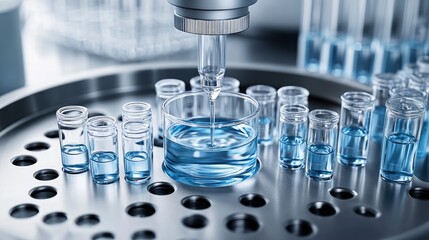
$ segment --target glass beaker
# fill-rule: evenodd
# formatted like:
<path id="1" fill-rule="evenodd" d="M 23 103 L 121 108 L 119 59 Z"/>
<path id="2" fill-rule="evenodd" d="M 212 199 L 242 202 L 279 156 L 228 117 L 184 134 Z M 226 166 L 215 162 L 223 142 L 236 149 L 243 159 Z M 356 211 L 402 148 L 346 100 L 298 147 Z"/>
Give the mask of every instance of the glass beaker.
<path id="1" fill-rule="evenodd" d="M 195 186 L 216 187 L 231 185 L 242 181 L 254 175 L 260 168 L 257 158 L 258 115 L 260 110 L 259 103 L 251 97 L 239 93 L 221 92 L 216 101 L 221 101 L 229 104 L 229 108 L 225 108 L 216 104 L 216 122 L 211 126 L 210 121 L 210 113 L 209 108 L 192 108 L 192 112 L 183 113 L 184 107 L 201 102 L 209 96 L 204 92 L 187 92 L 171 98 L 164 102 L 162 110 L 164 115 L 164 155 L 165 159 L 163 165 L 164 172 L 176 181 Z M 211 127 L 213 127 L 214 141 L 212 146 L 211 139 Z"/>

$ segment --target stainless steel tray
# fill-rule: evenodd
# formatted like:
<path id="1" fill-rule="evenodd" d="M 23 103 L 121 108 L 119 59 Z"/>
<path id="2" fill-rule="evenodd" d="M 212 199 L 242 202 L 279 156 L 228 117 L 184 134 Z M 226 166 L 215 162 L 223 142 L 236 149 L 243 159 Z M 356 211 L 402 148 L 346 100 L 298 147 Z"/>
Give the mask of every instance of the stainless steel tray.
<path id="1" fill-rule="evenodd" d="M 293 171 L 283 169 L 278 165 L 277 144 L 260 146 L 258 155 L 263 167 L 256 176 L 235 186 L 223 188 L 196 188 L 177 183 L 162 172 L 163 150 L 160 146 L 154 148 L 154 174 L 149 183 L 142 185 L 130 185 L 124 181 L 122 168 L 120 182 L 107 185 L 97 185 L 92 182 L 88 172 L 80 174 L 66 174 L 61 171 L 60 152 L 54 111 L 61 106 L 71 104 L 82 104 L 89 108 L 91 115 L 104 114 L 118 117 L 123 103 L 135 100 L 147 101 L 155 106 L 154 82 L 164 78 L 176 78 L 187 80 L 196 75 L 196 67 L 172 64 L 166 65 L 144 65 L 122 66 L 36 92 L 13 96 L 0 104 L 0 239 L 108 239 L 112 237 L 116 239 L 298 239 L 306 238 L 323 239 L 369 239 L 392 238 L 423 239 L 429 235 L 429 184 L 416 178 L 409 184 L 392 184 L 379 179 L 379 146 L 371 142 L 368 163 L 364 168 L 347 167 L 336 163 L 333 181 L 316 182 L 306 178 L 303 170 Z M 277 66 L 248 64 L 231 66 L 226 73 L 240 80 L 242 90 L 253 84 L 267 84 L 278 88 L 285 85 L 300 85 L 310 90 L 310 108 L 322 107 L 339 111 L 339 97 L 343 92 L 353 90 L 370 90 L 363 86 L 319 75 L 308 74 L 295 69 Z"/>

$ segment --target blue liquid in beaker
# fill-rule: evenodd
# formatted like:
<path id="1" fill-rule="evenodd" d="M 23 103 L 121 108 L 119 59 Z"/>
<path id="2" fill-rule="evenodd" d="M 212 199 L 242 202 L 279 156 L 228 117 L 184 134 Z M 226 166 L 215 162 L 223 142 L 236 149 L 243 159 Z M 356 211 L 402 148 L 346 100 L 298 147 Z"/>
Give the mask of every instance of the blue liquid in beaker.
<path id="1" fill-rule="evenodd" d="M 381 158 L 382 158 L 381 168 L 380 173 L 383 178 L 390 181 L 401 182 L 406 182 L 411 180 L 413 175 L 414 163 L 413 159 L 414 159 L 417 149 L 417 141 L 414 136 L 408 134 L 402 133 L 394 133 L 384 139 Z"/>
<path id="2" fill-rule="evenodd" d="M 279 141 L 280 155 L 280 164 L 284 167 L 294 169 L 299 169 L 304 167 L 304 162 L 306 150 L 306 142 L 305 138 L 297 136 L 282 136 Z"/>
<path id="3" fill-rule="evenodd" d="M 165 133 L 165 160 L 163 165 L 163 169 L 169 176 L 177 181 L 191 185 L 200 186 L 228 186 L 242 181 L 252 176 L 260 169 L 257 160 L 257 135 L 255 130 L 249 126 L 244 124 L 240 124 L 213 129 L 214 139 L 214 146 L 211 146 L 209 118 L 192 119 L 190 122 L 207 124 L 207 127 L 201 127 L 177 124 L 179 125 L 171 125 Z M 215 124 L 233 122 L 233 120 L 223 119 L 217 119 Z"/>
<path id="4" fill-rule="evenodd" d="M 334 156 L 334 148 L 329 145 L 321 145 L 313 144 L 308 146 L 307 157 L 307 164 L 306 175 L 311 178 L 317 180 L 327 180 L 331 179 L 333 174 Z"/>
<path id="5" fill-rule="evenodd" d="M 64 145 L 61 149 L 61 156 L 63 168 L 63 172 L 64 171 L 68 173 L 79 173 L 84 172 L 88 170 L 88 152 L 87 147 L 83 144 L 67 144 L 69 145 Z"/>
<path id="6" fill-rule="evenodd" d="M 124 165 L 125 163 L 125 178 L 127 182 L 134 183 L 141 183 L 147 181 L 151 176 L 151 170 L 152 168 L 150 159 L 147 153 L 143 151 L 130 151 L 125 154 Z"/>
<path id="7" fill-rule="evenodd" d="M 368 148 L 368 130 L 362 127 L 346 126 L 341 129 L 340 134 L 339 143 L 339 148 L 340 162 L 346 165 L 361 166 L 365 165 Z"/>
<path id="8" fill-rule="evenodd" d="M 102 184 L 106 184 L 114 182 L 118 180 L 119 176 L 119 171 L 118 158 L 115 152 L 94 152 L 91 156 L 91 171 L 93 180 L 97 183 Z"/>

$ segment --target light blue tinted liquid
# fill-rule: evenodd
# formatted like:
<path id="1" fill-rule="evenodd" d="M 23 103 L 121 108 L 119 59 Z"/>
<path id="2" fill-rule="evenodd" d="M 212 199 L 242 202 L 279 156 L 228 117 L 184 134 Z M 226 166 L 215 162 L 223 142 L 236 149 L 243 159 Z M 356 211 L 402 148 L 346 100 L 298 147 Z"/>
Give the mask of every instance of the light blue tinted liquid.
<path id="1" fill-rule="evenodd" d="M 219 128 L 214 128 L 214 147 L 211 146 L 210 135 L 210 128 L 192 127 L 184 125 L 171 125 L 165 133 L 165 160 L 163 165 L 163 169 L 169 176 L 177 181 L 190 185 L 201 186 L 228 186 L 242 181 L 252 176 L 258 171 L 259 167 L 257 160 L 257 135 L 254 129 L 244 124 L 239 125 Z M 209 118 L 193 119 L 192 122 L 199 122 L 208 125 Z M 225 119 L 217 119 L 216 123 L 229 121 Z"/>
<path id="2" fill-rule="evenodd" d="M 402 69 L 402 65 L 403 61 L 401 47 L 399 44 L 388 44 L 382 47 L 382 53 L 381 72 L 390 73 L 395 73 L 401 69 Z"/>
<path id="3" fill-rule="evenodd" d="M 313 144 L 308 146 L 307 157 L 306 175 L 311 178 L 317 180 L 327 180 L 331 179 L 333 175 L 334 155 L 334 148 L 329 145 L 319 145 Z"/>
<path id="4" fill-rule="evenodd" d="M 411 63 L 416 63 L 417 59 L 421 56 L 425 55 L 424 52 L 424 44 L 423 42 L 413 41 L 408 41 L 410 42 L 405 42 L 403 48 L 403 65 Z"/>
<path id="5" fill-rule="evenodd" d="M 300 169 L 304 167 L 304 163 L 306 148 L 306 142 L 305 138 L 297 136 L 282 136 L 279 141 L 280 155 L 280 164 L 284 167 L 294 169 Z"/>
<path id="6" fill-rule="evenodd" d="M 329 41 L 329 58 L 328 71 L 331 75 L 336 76 L 343 76 L 344 69 L 345 65 L 346 45 L 346 42 L 344 37 L 339 37 L 333 39 Z"/>
<path id="7" fill-rule="evenodd" d="M 419 159 L 420 160 L 425 158 L 426 156 L 426 150 L 429 137 L 429 118 L 428 120 L 429 115 L 427 114 L 426 113 L 425 119 L 423 123 L 420 138 L 417 153 L 417 159 Z"/>
<path id="8" fill-rule="evenodd" d="M 357 42 L 350 51 L 352 51 L 352 77 L 358 81 L 362 83 L 369 84 L 373 73 L 374 56 L 374 52 L 369 41 L 361 44 Z"/>
<path id="9" fill-rule="evenodd" d="M 372 140 L 377 142 L 381 142 L 383 138 L 384 122 L 385 118 L 386 108 L 387 107 L 379 105 L 374 108 L 374 110 L 371 122 L 371 136 Z"/>
<path id="10" fill-rule="evenodd" d="M 321 56 L 322 41 L 322 37 L 320 33 L 309 33 L 305 35 L 304 44 L 304 68 L 308 70 L 308 71 L 317 72 L 319 71 Z"/>
<path id="11" fill-rule="evenodd" d="M 99 184 L 106 184 L 114 182 L 118 180 L 119 176 L 119 171 L 118 158 L 116 153 L 112 152 L 94 152 L 91 156 L 91 170 L 93 181 Z"/>
<path id="12" fill-rule="evenodd" d="M 71 173 L 79 173 L 84 172 L 88 170 L 88 162 L 89 164 L 88 157 L 88 151 L 86 146 L 82 144 L 72 144 L 68 145 L 64 145 L 61 149 L 61 154 L 63 169 L 64 172 Z"/>
<path id="13" fill-rule="evenodd" d="M 406 182 L 411 181 L 413 175 L 414 165 L 414 160 L 417 148 L 417 141 L 414 136 L 408 134 L 402 133 L 394 133 L 384 139 L 381 158 L 381 168 L 380 173 L 383 178 L 390 181 L 399 182 Z"/>
<path id="14" fill-rule="evenodd" d="M 368 130 L 362 127 L 346 126 L 341 129 L 340 133 L 339 148 L 340 162 L 346 165 L 359 166 L 365 165 L 367 157 L 368 151 Z"/>
<path id="15" fill-rule="evenodd" d="M 125 178 L 128 182 L 137 184 L 138 183 L 143 183 L 147 181 L 151 177 L 151 173 L 152 165 L 150 157 L 146 152 L 142 151 L 130 151 L 125 154 L 125 160 L 124 164 L 125 172 Z"/>
<path id="16" fill-rule="evenodd" d="M 261 117 L 259 120 L 259 131 L 258 142 L 261 143 L 265 143 L 270 142 L 274 139 L 273 138 L 274 121 L 275 120 L 267 117 Z"/>

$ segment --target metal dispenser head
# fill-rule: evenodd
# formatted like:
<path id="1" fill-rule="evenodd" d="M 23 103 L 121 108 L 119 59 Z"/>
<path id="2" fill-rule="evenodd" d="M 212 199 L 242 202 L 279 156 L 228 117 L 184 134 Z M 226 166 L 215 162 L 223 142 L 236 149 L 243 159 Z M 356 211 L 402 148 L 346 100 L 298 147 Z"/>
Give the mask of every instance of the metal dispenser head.
<path id="1" fill-rule="evenodd" d="M 175 5 L 175 11 L 174 24 L 176 28 L 184 32 L 205 35 L 221 35 L 237 33 L 246 30 L 249 26 L 249 14 L 248 7 L 254 4 L 258 0 L 168 0 L 170 4 Z"/>

